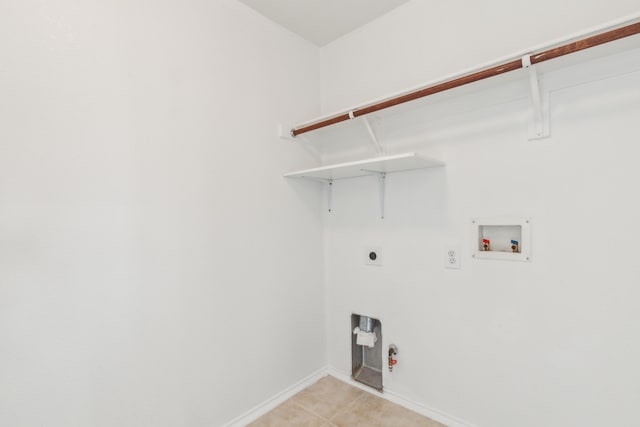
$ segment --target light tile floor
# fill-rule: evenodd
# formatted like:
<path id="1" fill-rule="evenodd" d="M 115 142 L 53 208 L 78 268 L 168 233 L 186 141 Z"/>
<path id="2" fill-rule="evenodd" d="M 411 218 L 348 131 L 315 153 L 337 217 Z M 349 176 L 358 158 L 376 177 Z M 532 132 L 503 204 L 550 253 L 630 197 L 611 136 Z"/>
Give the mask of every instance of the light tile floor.
<path id="1" fill-rule="evenodd" d="M 305 427 L 447 427 L 442 424 L 334 378 L 330 376 L 326 376 L 311 386 L 297 394 L 273 410 L 252 423 L 247 427 L 284 427 L 288 426 Z"/>

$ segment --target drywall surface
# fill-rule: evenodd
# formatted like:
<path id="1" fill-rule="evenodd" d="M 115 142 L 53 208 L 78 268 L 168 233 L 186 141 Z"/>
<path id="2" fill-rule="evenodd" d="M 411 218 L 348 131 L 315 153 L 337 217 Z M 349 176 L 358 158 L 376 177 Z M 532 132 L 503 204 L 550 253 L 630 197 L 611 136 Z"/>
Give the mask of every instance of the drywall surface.
<path id="1" fill-rule="evenodd" d="M 385 390 L 432 411 L 461 421 L 460 425 L 500 427 L 633 425 L 637 423 L 637 402 L 640 398 L 639 333 L 640 268 L 637 262 L 640 206 L 635 195 L 640 176 L 636 163 L 640 150 L 635 137 L 640 131 L 640 67 L 603 78 L 585 78 L 610 63 L 640 63 L 640 50 L 609 59 L 543 77 L 543 83 L 554 88 L 550 94 L 551 138 L 527 141 L 527 118 L 530 112 L 526 84 L 510 83 L 503 87 L 432 102 L 400 130 L 385 128 L 386 119 L 400 122 L 395 116 L 373 120 L 390 154 L 418 150 L 447 162 L 446 168 L 387 175 L 385 219 L 380 221 L 378 183 L 375 177 L 334 182 L 332 212 L 328 217 L 325 241 L 329 363 L 341 373 L 350 374 L 350 314 L 360 313 L 381 319 L 385 347 L 392 343 L 398 345 L 398 363 L 392 373 L 385 372 Z M 413 22 L 422 2 L 415 2 L 323 50 L 324 105 L 339 106 L 384 95 L 387 90 L 412 85 L 417 75 L 434 72 L 427 65 L 431 57 L 437 73 L 462 66 L 434 45 L 431 26 Z M 471 217 L 532 217 L 532 262 L 518 262 L 471 259 Z M 383 58 L 392 48 L 381 41 L 384 33 L 405 35 L 408 40 L 423 40 L 422 54 L 393 64 Z M 477 38 L 502 38 L 509 51 L 533 40 L 502 37 L 500 21 L 490 14 L 479 20 L 487 31 Z M 445 249 L 459 246 L 462 255 L 461 270 L 444 269 Z M 366 266 L 364 256 L 366 247 L 381 247 L 384 266 Z M 472 62 L 490 58 L 474 41 L 464 59 Z M 350 78 L 360 65 L 376 62 L 375 70 Z M 343 141 L 345 158 L 351 156 L 349 141 Z M 541 31 L 558 23 L 537 22 Z M 335 150 L 326 156 L 337 159 L 341 153 Z M 624 4 L 613 2 L 611 11 Z"/>
<path id="2" fill-rule="evenodd" d="M 595 26 L 629 15 L 640 15 L 640 9 L 636 0 L 617 0 L 606 2 L 596 0 L 557 2 L 550 0 L 526 1 L 493 0 L 488 2 L 464 1 L 434 3 L 420 0 L 414 0 L 322 48 L 323 111 L 327 114 L 354 106 L 492 61 L 507 55 L 527 53 L 527 49 L 590 29 Z"/>
<path id="3" fill-rule="evenodd" d="M 139 0 L 107 2 L 26 0 L 3 2 L 0 8 L 0 352 L 0 425 L 12 427 L 217 426 L 225 423 L 326 365 L 323 335 L 322 220 L 319 191 L 282 180 L 282 172 L 316 164 L 300 146 L 276 138 L 276 123 L 318 115 L 319 95 L 318 49 L 233 0 L 152 2 Z"/>

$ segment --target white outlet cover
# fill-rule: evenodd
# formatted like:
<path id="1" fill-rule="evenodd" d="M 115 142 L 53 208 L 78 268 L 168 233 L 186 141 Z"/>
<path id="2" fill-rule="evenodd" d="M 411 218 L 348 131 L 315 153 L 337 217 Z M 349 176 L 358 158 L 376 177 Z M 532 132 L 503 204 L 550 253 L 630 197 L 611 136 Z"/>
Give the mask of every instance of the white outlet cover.
<path id="1" fill-rule="evenodd" d="M 445 248 L 444 259 L 444 264 L 445 268 L 452 269 L 460 269 L 461 261 L 461 252 L 459 247 L 453 246 Z"/>
<path id="2" fill-rule="evenodd" d="M 366 247 L 364 253 L 365 263 L 366 265 L 383 266 L 382 261 L 383 257 L 381 248 L 378 246 L 373 247 L 373 246 Z"/>

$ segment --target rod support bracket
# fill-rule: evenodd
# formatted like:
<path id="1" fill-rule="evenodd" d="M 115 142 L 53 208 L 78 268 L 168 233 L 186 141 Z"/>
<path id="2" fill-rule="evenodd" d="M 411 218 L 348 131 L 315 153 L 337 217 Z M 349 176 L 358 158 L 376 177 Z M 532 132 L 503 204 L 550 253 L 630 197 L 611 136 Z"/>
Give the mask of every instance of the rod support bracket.
<path id="1" fill-rule="evenodd" d="M 363 122 L 371 140 L 378 155 L 382 155 L 386 154 L 384 146 L 380 142 L 369 120 L 366 116 L 361 116 L 362 122 Z"/>
<path id="2" fill-rule="evenodd" d="M 528 123 L 528 140 L 535 140 L 545 138 L 550 135 L 549 101 L 548 92 L 543 92 L 540 82 L 540 76 L 536 67 L 531 61 L 531 55 L 529 54 L 521 57 L 522 67 L 528 72 L 529 82 L 529 98 L 531 106 Z"/>
<path id="3" fill-rule="evenodd" d="M 386 173 L 384 172 L 379 172 L 377 173 L 378 177 L 379 186 L 380 202 L 380 217 L 383 221 L 384 220 L 385 212 L 385 203 L 386 181 Z"/>

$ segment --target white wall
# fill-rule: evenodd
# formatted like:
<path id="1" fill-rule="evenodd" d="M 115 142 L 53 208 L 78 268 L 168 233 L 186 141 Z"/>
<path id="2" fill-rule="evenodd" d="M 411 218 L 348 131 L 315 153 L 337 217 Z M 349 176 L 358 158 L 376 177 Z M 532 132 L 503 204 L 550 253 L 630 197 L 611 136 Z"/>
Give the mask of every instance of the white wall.
<path id="1" fill-rule="evenodd" d="M 419 149 L 447 162 L 446 168 L 387 175 L 386 220 L 378 219 L 378 187 L 374 177 L 333 183 L 333 212 L 328 216 L 325 243 L 329 362 L 339 372 L 350 374 L 349 315 L 354 312 L 376 316 L 382 319 L 385 345 L 395 343 L 399 348 L 399 363 L 392 374 L 385 373 L 385 390 L 429 408 L 481 427 L 636 425 L 637 403 L 640 398 L 639 329 L 638 247 L 640 206 L 635 195 L 640 176 L 636 163 L 640 150 L 635 137 L 640 131 L 640 50 L 615 61 L 637 64 L 635 69 L 615 77 L 575 86 L 559 85 L 551 94 L 551 139 L 526 141 L 528 103 L 514 94 L 523 88 L 516 84 L 427 106 L 413 128 L 396 141 L 380 119 L 379 127 L 391 153 Z M 322 52 L 324 108 L 328 111 L 363 102 L 572 32 L 632 13 L 636 5 L 618 0 L 601 7 L 547 2 L 518 3 L 518 9 L 484 3 L 481 11 L 469 1 L 464 13 L 451 9 L 451 19 L 441 19 L 453 5 L 443 3 L 431 11 L 426 2 L 414 1 L 364 28 L 329 45 Z M 474 261 L 470 259 L 469 219 L 474 217 L 525 216 L 533 217 L 533 262 Z M 462 270 L 444 270 L 444 249 L 450 244 L 462 247 Z M 366 245 L 382 246 L 384 267 L 364 266 L 363 251 Z M 578 74 L 588 75 L 613 58 L 548 77 L 571 82 Z M 454 40 L 445 39 L 447 25 L 462 21 Z M 353 144 L 343 141 L 345 158 L 352 155 Z M 507 27 L 522 27 L 523 33 L 507 36 Z M 338 143 L 334 143 L 329 157 L 339 157 Z M 541 12 L 567 7 L 554 17 Z"/>
<path id="2" fill-rule="evenodd" d="M 323 109 L 326 114 L 399 91 L 509 55 L 521 52 L 528 48 L 589 29 L 605 22 L 640 12 L 636 0 L 618 0 L 603 2 L 598 0 L 557 2 L 550 0 L 532 1 L 510 0 L 437 2 L 414 0 L 324 47 L 321 52 L 322 61 Z"/>
<path id="3" fill-rule="evenodd" d="M 146 1 L 14 0 L 0 4 L 0 425 L 13 427 L 160 426 L 219 426 L 324 366 L 323 320 L 322 219 L 319 192 L 284 181 L 281 173 L 314 163 L 299 146 L 277 139 L 274 125 L 284 119 L 298 120 L 318 114 L 319 94 L 318 49 L 280 28 L 234 0 Z"/>

